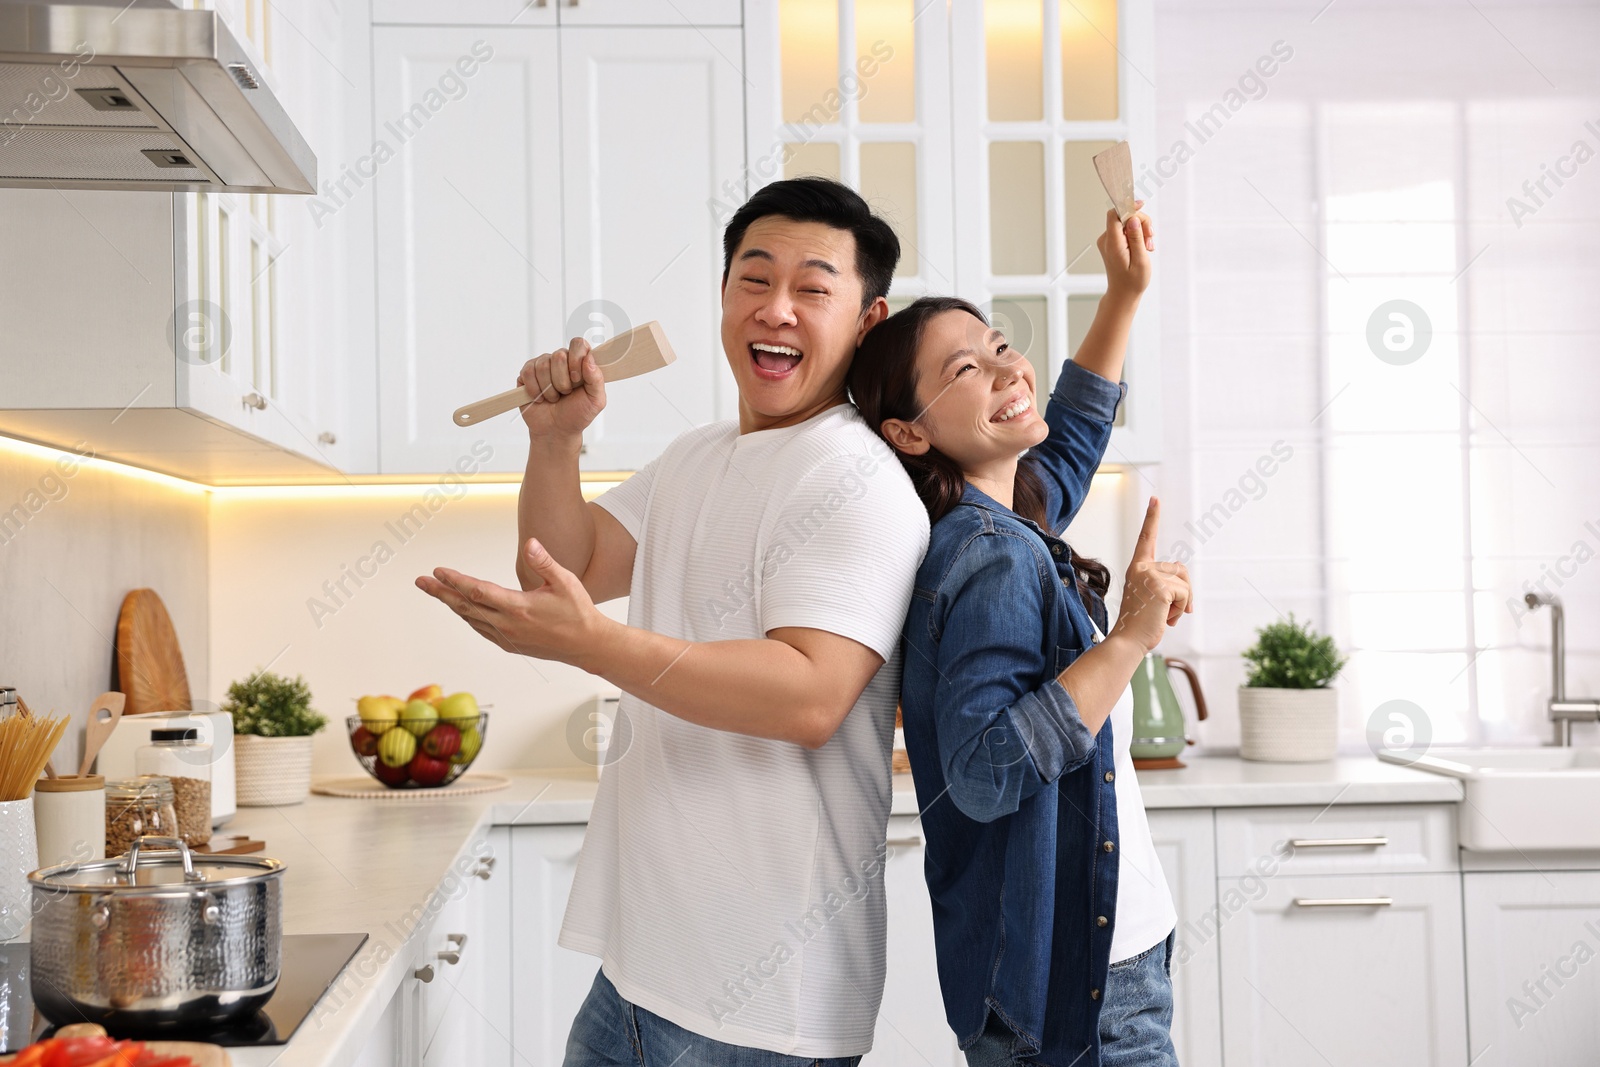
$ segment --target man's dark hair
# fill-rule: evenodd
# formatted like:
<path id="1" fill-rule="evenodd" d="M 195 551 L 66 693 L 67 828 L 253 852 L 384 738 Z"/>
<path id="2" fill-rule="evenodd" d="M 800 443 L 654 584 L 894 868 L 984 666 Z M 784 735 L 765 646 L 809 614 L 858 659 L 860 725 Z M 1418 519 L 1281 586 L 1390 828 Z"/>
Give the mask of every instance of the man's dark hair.
<path id="1" fill-rule="evenodd" d="M 724 231 L 724 283 L 730 271 L 732 259 L 750 225 L 761 217 L 776 215 L 800 222 L 817 222 L 852 233 L 855 241 L 857 271 L 863 282 L 863 310 L 879 297 L 887 295 L 900 254 L 900 243 L 889 224 L 873 212 L 862 197 L 848 186 L 827 178 L 810 176 L 774 182 L 761 188 L 733 214 Z"/>

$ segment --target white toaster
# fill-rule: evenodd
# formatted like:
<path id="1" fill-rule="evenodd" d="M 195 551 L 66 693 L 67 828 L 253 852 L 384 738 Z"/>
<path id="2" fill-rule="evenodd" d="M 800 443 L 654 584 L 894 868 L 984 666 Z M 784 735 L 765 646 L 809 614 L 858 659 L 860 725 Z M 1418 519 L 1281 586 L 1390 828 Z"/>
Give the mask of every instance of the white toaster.
<path id="1" fill-rule="evenodd" d="M 96 770 L 108 780 L 131 777 L 135 774 L 134 752 L 150 742 L 152 729 L 195 728 L 198 732 L 198 740 L 212 744 L 211 786 L 212 827 L 224 826 L 236 814 L 236 784 L 232 715 L 219 711 L 190 711 L 153 714 L 125 715 L 103 746 L 95 763 Z"/>

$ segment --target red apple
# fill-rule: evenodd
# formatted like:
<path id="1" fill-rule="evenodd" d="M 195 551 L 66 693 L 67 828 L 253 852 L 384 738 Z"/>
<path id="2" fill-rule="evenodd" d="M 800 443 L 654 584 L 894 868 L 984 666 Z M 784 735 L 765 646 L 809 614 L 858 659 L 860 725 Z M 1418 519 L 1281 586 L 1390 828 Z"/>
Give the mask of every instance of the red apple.
<path id="1" fill-rule="evenodd" d="M 421 747 L 427 755 L 440 759 L 447 759 L 459 750 L 461 743 L 461 732 L 456 726 L 446 723 L 441 723 L 431 729 L 423 739 Z"/>
<path id="2" fill-rule="evenodd" d="M 416 755 L 407 767 L 410 777 L 422 786 L 437 786 L 448 776 L 451 766 L 448 760 L 435 758 L 422 751 Z"/>
<path id="3" fill-rule="evenodd" d="M 439 684 L 430 684 L 414 691 L 407 697 L 407 702 L 414 700 L 421 700 L 431 704 L 435 704 L 445 696 Z"/>
<path id="4" fill-rule="evenodd" d="M 378 736 L 363 726 L 357 728 L 351 735 L 352 747 L 357 754 L 364 757 L 371 757 L 377 754 L 379 740 Z"/>
<path id="5" fill-rule="evenodd" d="M 383 783 L 390 786 L 398 786 L 403 784 L 411 777 L 407 766 L 392 767 L 378 759 L 373 768 L 373 774 Z"/>

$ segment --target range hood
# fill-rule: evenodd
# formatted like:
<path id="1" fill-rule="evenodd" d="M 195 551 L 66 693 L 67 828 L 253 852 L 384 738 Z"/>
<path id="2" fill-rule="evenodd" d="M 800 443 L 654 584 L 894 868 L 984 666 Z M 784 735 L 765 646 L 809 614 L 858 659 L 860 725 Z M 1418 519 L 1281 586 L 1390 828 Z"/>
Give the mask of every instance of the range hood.
<path id="1" fill-rule="evenodd" d="M 316 189 L 316 158 L 233 34 L 214 11 L 180 10 L 160 0 L 59 3 L 0 0 L 0 187 L 45 187 L 61 189 L 190 190 L 313 194 Z"/>

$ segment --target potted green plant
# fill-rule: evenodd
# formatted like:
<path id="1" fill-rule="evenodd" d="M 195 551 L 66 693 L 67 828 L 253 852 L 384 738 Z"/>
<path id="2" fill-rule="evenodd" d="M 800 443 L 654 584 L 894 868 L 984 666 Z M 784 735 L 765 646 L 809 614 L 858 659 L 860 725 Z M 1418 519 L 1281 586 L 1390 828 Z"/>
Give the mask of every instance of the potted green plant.
<path id="1" fill-rule="evenodd" d="M 327 724 L 327 718 L 313 709 L 311 691 L 300 675 L 292 680 L 267 671 L 260 671 L 230 685 L 223 710 L 232 714 L 238 803 L 242 806 L 276 806 L 304 802 L 310 790 L 313 736 Z"/>
<path id="2" fill-rule="evenodd" d="M 1338 734 L 1337 691 L 1329 686 L 1347 661 L 1329 637 L 1319 634 L 1292 616 L 1257 629 L 1258 640 L 1242 654 L 1248 665 L 1248 678 L 1239 691 L 1241 758 L 1260 761 L 1305 762 L 1332 759 L 1336 753 Z"/>

